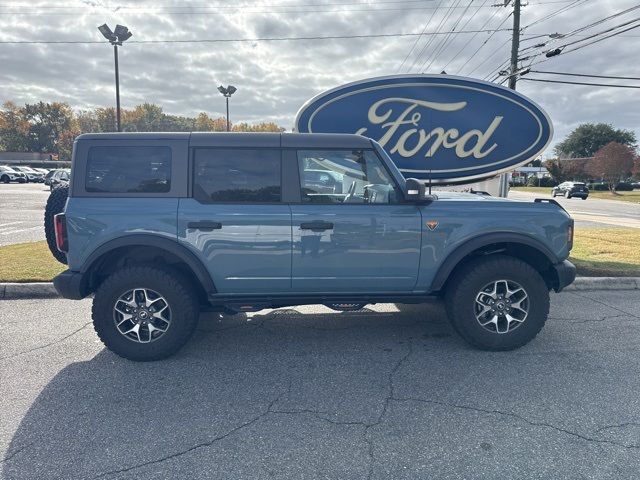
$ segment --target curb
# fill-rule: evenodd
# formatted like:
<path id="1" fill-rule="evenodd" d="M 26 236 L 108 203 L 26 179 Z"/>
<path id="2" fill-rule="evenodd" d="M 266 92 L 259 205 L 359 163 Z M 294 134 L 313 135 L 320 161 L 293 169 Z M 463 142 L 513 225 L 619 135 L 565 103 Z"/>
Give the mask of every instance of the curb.
<path id="1" fill-rule="evenodd" d="M 582 291 L 605 290 L 640 290 L 640 277 L 577 277 L 574 283 L 566 287 L 563 291 Z"/>
<path id="2" fill-rule="evenodd" d="M 618 290 L 622 291 L 629 290 L 640 290 L 640 277 L 577 277 L 574 282 L 562 291 L 605 291 Z M 36 283 L 0 283 L 0 300 L 5 299 L 37 299 L 60 298 L 52 283 L 44 282 L 38 282 Z"/>
<path id="3" fill-rule="evenodd" d="M 35 283 L 0 283 L 0 300 L 5 299 L 36 299 L 59 298 L 59 295 L 51 282 L 37 282 Z"/>

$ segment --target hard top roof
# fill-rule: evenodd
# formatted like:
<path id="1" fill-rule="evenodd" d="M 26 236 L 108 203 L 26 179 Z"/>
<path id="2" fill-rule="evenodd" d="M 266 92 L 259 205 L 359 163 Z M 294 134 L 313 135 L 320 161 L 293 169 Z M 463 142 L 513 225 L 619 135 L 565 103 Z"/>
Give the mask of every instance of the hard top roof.
<path id="1" fill-rule="evenodd" d="M 301 148 L 371 148 L 371 140 L 360 135 L 350 134 L 318 133 L 265 133 L 243 132 L 147 132 L 143 133 L 137 132 L 115 132 L 113 133 L 93 133 L 83 134 L 78 137 L 79 141 L 90 140 L 112 140 L 116 141 L 123 140 L 189 140 L 190 146 L 231 147 L 268 147 Z"/>

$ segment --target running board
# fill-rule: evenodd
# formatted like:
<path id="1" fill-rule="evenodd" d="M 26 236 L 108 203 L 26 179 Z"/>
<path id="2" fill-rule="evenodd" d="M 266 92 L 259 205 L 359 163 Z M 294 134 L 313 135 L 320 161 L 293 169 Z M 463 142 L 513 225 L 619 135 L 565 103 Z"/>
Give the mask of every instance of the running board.
<path id="1" fill-rule="evenodd" d="M 210 304 L 214 307 L 220 307 L 240 312 L 248 312 L 271 308 L 277 308 L 301 305 L 336 303 L 353 303 L 364 304 L 387 303 L 430 303 L 438 300 L 437 295 L 417 294 L 407 294 L 388 293 L 376 295 L 340 295 L 326 294 L 291 296 L 293 295 L 270 295 L 266 296 L 211 294 L 208 297 Z"/>

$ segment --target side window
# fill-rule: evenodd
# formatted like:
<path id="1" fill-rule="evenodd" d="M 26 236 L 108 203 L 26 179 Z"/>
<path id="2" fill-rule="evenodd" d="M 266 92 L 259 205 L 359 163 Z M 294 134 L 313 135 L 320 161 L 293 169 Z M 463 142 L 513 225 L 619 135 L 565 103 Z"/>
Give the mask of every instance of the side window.
<path id="1" fill-rule="evenodd" d="M 203 203 L 221 202 L 272 203 L 281 201 L 281 150 L 237 149 L 195 149 L 194 176 L 194 198 Z"/>
<path id="2" fill-rule="evenodd" d="M 309 203 L 337 204 L 344 203 L 367 204 L 388 204 L 399 203 L 402 197 L 394 181 L 377 155 L 372 150 L 300 150 L 298 154 L 298 159 L 301 187 L 302 201 Z"/>
<path id="3" fill-rule="evenodd" d="M 171 185 L 171 149 L 167 147 L 122 146 L 118 147 L 98 146 L 89 148 L 85 182 L 85 188 L 86 192 L 107 193 L 165 193 L 170 191 Z"/>

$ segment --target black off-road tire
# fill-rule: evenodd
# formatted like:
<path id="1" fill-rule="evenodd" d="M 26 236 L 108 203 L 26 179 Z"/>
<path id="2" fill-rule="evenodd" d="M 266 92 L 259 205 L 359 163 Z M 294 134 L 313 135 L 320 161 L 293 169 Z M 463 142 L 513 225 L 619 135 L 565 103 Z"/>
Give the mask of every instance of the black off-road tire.
<path id="1" fill-rule="evenodd" d="M 55 215 L 64 211 L 65 205 L 68 197 L 69 187 L 67 186 L 60 186 L 52 191 L 48 198 L 46 205 L 44 217 L 45 236 L 50 251 L 56 260 L 64 264 L 67 264 L 67 259 L 66 254 L 57 249 L 55 237 L 54 218 Z"/>
<path id="2" fill-rule="evenodd" d="M 513 350 L 526 344 L 535 338 L 546 322 L 549 310 L 549 290 L 544 280 L 532 266 L 516 258 L 503 255 L 492 255 L 471 261 L 456 272 L 448 283 L 445 299 L 448 316 L 455 331 L 471 345 L 482 350 L 497 351 Z M 508 280 L 518 283 L 525 291 L 529 299 L 529 311 L 524 321 L 514 329 L 504 333 L 493 332 L 480 325 L 474 309 L 476 297 L 483 287 L 490 283 L 499 280 Z"/>
<path id="3" fill-rule="evenodd" d="M 113 273 L 103 282 L 95 293 L 92 309 L 92 316 L 94 328 L 100 339 L 107 348 L 121 357 L 134 361 L 153 361 L 166 358 L 174 354 L 187 342 L 194 332 L 198 322 L 200 310 L 195 288 L 188 279 L 179 272 L 170 268 L 151 266 L 133 266 L 123 268 Z M 171 313 L 171 323 L 163 335 L 150 343 L 139 343 L 126 337 L 117 329 L 114 314 L 114 307 L 120 296 L 134 288 L 146 288 L 157 292 L 167 300 Z"/>

